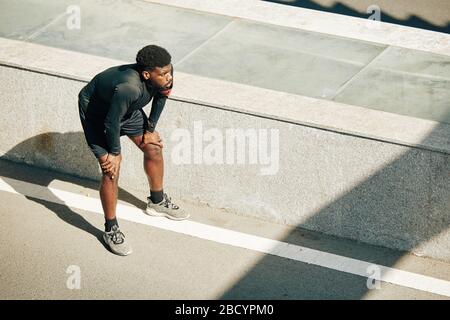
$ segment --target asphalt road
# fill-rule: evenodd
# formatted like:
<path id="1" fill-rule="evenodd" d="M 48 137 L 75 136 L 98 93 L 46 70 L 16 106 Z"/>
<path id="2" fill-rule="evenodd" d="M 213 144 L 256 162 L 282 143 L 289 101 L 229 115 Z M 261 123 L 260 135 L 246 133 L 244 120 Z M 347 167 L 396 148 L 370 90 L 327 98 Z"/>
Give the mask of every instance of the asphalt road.
<path id="1" fill-rule="evenodd" d="M 146 217 L 139 209 L 144 205 L 144 194 L 133 195 L 121 189 L 120 226 L 133 246 L 134 253 L 127 257 L 119 257 L 109 252 L 101 242 L 103 219 L 96 189 L 98 183 L 0 160 L 0 277 L 0 299 L 450 299 L 450 264 L 381 248 L 329 237 L 305 231 L 187 203 L 181 202 L 192 214 L 192 219 L 185 224 L 170 222 L 166 219 Z M 438 281 L 434 288 L 442 285 L 448 295 L 432 293 L 427 288 L 419 290 L 382 281 L 378 288 L 375 281 L 369 290 L 367 277 L 352 274 L 352 265 L 342 259 L 354 258 L 357 263 L 368 263 L 389 267 L 393 275 L 406 271 L 411 272 L 398 277 L 413 283 L 430 283 Z M 290 247 L 283 253 L 281 247 L 268 255 L 260 245 L 274 240 Z M 338 271 L 342 264 L 350 266 L 347 272 Z M 284 258 L 285 253 L 294 251 L 291 259 Z M 309 263 L 301 261 L 307 258 L 309 248 Z"/>

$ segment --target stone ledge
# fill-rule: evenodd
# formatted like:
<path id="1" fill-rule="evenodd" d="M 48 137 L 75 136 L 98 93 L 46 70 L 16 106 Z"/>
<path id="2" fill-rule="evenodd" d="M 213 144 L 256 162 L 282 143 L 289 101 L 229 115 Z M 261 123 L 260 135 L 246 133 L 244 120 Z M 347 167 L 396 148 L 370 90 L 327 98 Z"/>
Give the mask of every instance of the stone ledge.
<path id="1" fill-rule="evenodd" d="M 184 101 L 203 105 L 297 124 L 340 133 L 438 152 L 450 154 L 450 125 L 429 120 L 421 119 L 324 100 L 307 97 L 260 88 L 178 72 L 176 72 L 176 84 L 171 98 L 175 100 Z M 31 43 L 0 38 L 0 64 L 13 67 L 44 73 L 75 80 L 87 82 L 98 72 L 111 66 L 122 64 L 127 62 L 90 55 Z"/>

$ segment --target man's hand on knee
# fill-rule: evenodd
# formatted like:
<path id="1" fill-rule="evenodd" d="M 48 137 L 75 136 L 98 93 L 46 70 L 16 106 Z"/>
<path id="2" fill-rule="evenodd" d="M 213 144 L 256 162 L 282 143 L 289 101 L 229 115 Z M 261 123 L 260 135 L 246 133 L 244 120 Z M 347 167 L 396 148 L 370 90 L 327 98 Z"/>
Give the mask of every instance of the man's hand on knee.
<path id="1" fill-rule="evenodd" d="M 148 144 L 152 144 L 161 147 L 159 148 L 163 148 L 162 141 L 158 132 L 157 131 L 151 132 L 147 131 L 143 134 L 142 139 L 142 141 L 140 145 L 141 148 Z"/>
<path id="2" fill-rule="evenodd" d="M 116 156 L 112 154 L 107 154 L 107 155 L 100 157 L 99 160 L 101 168 L 104 174 L 108 175 L 111 179 L 114 179 L 117 175 L 117 173 L 121 159 L 121 155 Z"/>

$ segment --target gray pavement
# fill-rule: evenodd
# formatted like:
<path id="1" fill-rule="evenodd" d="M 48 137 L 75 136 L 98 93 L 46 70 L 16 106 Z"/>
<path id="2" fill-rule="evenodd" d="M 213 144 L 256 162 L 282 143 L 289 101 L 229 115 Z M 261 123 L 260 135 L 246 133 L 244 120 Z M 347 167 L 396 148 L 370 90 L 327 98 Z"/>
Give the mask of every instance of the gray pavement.
<path id="1" fill-rule="evenodd" d="M 359 299 L 450 299 L 447 297 L 383 282 L 380 289 L 367 289 L 366 278 L 335 270 L 223 244 L 120 219 L 120 225 L 134 249 L 134 253 L 127 257 L 118 257 L 106 250 L 100 240 L 103 223 L 101 215 L 67 206 L 56 198 L 54 193 L 45 188 L 35 196 L 24 196 L 32 193 L 30 185 L 42 186 L 97 198 L 96 182 L 0 160 L 0 177 L 8 179 L 10 187 L 18 194 L 0 190 L 0 252 L 2 262 L 0 266 L 0 298 L 5 299 Z M 279 240 L 330 253 L 362 260 L 445 280 L 450 280 L 450 266 L 443 262 L 418 257 L 399 252 L 330 237 L 263 221 L 235 215 L 187 203 L 182 204 L 192 213 L 192 220 L 203 224 Z M 142 207 L 145 193 L 133 194 L 121 189 L 121 202 Z M 69 266 L 76 266 L 80 272 L 80 289 L 69 289 L 67 283 L 71 274 L 67 273 Z"/>
<path id="2" fill-rule="evenodd" d="M 176 69 L 183 72 L 322 99 L 331 100 L 364 107 L 446 123 L 450 122 L 450 57 L 409 49 L 405 49 L 324 34 L 282 27 L 219 15 L 134 0 L 122 1 L 61 1 L 51 0 L 44 3 L 37 0 L 3 0 L 0 4 L 0 36 L 127 61 L 133 61 L 137 50 L 148 43 L 157 43 L 167 48 L 173 55 Z M 67 20 L 71 18 L 65 12 L 70 5 L 78 5 L 81 10 L 81 29 L 67 29 Z"/>

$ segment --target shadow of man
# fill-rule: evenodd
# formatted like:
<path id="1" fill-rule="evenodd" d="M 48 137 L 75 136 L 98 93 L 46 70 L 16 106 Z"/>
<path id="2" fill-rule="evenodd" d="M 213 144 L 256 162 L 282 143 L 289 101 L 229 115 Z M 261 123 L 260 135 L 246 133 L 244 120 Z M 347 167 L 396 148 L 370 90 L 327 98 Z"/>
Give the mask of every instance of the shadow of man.
<path id="1" fill-rule="evenodd" d="M 1 157 L 0 176 L 13 179 L 7 182 L 15 191 L 23 195 L 28 199 L 42 205 L 56 214 L 61 220 L 94 236 L 107 248 L 102 239 L 103 231 L 95 227 L 82 216 L 70 208 L 47 188 L 44 194 L 39 198 L 27 196 L 27 186 L 22 181 L 46 187 L 50 185 L 52 181 L 57 180 L 72 183 L 84 187 L 98 190 L 101 177 L 101 171 L 97 161 L 86 145 L 84 134 L 80 132 L 59 133 L 55 132 L 47 132 L 28 139 L 18 144 L 7 152 Z M 139 208 L 145 209 L 146 203 L 125 190 L 119 188 L 119 198 Z M 50 170 L 36 169 L 36 166 Z M 19 164 L 17 162 L 29 164 Z M 28 166 L 33 163 L 33 167 Z M 70 176 L 67 172 L 71 172 Z"/>

